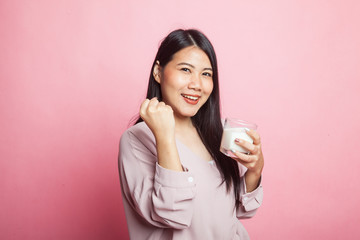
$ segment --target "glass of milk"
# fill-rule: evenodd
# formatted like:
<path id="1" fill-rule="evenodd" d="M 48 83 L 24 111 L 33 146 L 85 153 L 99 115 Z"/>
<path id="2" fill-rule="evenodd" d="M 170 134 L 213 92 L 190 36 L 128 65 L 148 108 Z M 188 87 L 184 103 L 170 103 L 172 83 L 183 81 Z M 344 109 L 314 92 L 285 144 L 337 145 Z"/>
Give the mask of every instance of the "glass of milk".
<path id="1" fill-rule="evenodd" d="M 251 129 L 255 130 L 257 129 L 257 125 L 253 123 L 242 120 L 229 118 L 225 119 L 224 127 L 221 144 L 220 151 L 226 155 L 230 157 L 236 157 L 232 151 L 236 151 L 244 153 L 248 153 L 249 152 L 245 149 L 239 146 L 234 142 L 236 138 L 244 140 L 253 143 L 253 139 L 245 132 Z"/>

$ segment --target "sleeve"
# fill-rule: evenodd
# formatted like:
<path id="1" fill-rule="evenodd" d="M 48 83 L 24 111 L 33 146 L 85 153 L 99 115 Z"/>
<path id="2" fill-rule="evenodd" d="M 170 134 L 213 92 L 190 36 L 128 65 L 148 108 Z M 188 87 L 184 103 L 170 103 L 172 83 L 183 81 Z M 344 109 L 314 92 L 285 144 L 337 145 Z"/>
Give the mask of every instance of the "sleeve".
<path id="1" fill-rule="evenodd" d="M 236 214 L 238 219 L 243 218 L 249 218 L 254 216 L 257 210 L 261 205 L 263 200 L 263 189 L 261 183 L 261 178 L 259 185 L 256 189 L 249 193 L 247 193 L 245 178 L 244 176 L 247 169 L 243 166 L 244 165 L 239 164 L 240 176 L 241 176 L 240 195 L 240 205 L 237 210 Z"/>
<path id="2" fill-rule="evenodd" d="M 184 167 L 185 172 L 179 172 L 163 168 L 157 163 L 156 148 L 154 141 L 147 136 L 138 136 L 127 130 L 123 135 L 120 142 L 119 161 L 121 185 L 124 196 L 126 200 L 136 213 L 149 223 L 157 227 L 180 229 L 184 229 L 190 226 L 193 213 L 193 200 L 195 196 L 196 184 L 191 172 Z"/>

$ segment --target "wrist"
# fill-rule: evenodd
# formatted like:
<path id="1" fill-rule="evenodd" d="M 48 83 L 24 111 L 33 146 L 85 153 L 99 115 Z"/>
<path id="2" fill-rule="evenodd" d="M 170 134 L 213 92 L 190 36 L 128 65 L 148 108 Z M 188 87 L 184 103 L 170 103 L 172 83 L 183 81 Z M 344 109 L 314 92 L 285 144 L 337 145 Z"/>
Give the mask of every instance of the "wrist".
<path id="1" fill-rule="evenodd" d="M 262 173 L 262 170 L 253 170 L 249 169 L 246 171 L 246 175 L 250 175 L 256 177 L 260 177 Z"/>
<path id="2" fill-rule="evenodd" d="M 159 165 L 164 168 L 173 170 L 178 171 L 183 171 L 183 168 L 180 161 L 177 149 L 176 143 L 175 136 L 159 136 L 161 137 L 156 137 L 156 145 L 158 161 Z"/>
<path id="3" fill-rule="evenodd" d="M 156 143 L 157 145 L 159 144 L 164 145 L 171 144 L 175 143 L 175 134 L 158 134 L 153 136 L 155 136 Z"/>
<path id="4" fill-rule="evenodd" d="M 259 172 L 249 171 L 249 170 L 245 173 L 245 177 L 248 181 L 253 182 L 258 182 L 260 180 L 261 176 L 261 171 Z"/>
<path id="5" fill-rule="evenodd" d="M 245 174 L 245 176 L 246 188 L 248 193 L 253 191 L 260 185 L 261 173 L 256 173 L 249 171 L 248 170 Z"/>

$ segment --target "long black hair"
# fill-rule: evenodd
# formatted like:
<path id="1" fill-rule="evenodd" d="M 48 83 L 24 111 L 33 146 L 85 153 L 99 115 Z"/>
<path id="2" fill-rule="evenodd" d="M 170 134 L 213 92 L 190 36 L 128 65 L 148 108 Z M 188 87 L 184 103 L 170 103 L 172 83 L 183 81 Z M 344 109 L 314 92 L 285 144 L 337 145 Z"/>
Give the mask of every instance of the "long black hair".
<path id="1" fill-rule="evenodd" d="M 162 97 L 160 84 L 153 78 L 153 70 L 157 60 L 163 69 L 169 61 L 171 61 L 174 54 L 183 49 L 190 46 L 195 46 L 204 51 L 210 60 L 213 72 L 213 90 L 205 104 L 200 108 L 196 115 L 192 117 L 192 121 L 204 145 L 216 163 L 226 185 L 227 191 L 229 191 L 233 186 L 236 202 L 236 208 L 239 205 L 240 183 L 239 169 L 236 161 L 226 156 L 219 151 L 223 129 L 220 112 L 219 82 L 218 81 L 218 69 L 216 55 L 213 46 L 206 36 L 198 30 L 193 29 L 185 30 L 179 29 L 170 33 L 162 42 L 159 48 L 151 69 L 147 93 L 147 98 L 150 99 L 156 96 L 159 101 L 162 101 Z M 144 121 L 139 117 L 136 123 Z"/>

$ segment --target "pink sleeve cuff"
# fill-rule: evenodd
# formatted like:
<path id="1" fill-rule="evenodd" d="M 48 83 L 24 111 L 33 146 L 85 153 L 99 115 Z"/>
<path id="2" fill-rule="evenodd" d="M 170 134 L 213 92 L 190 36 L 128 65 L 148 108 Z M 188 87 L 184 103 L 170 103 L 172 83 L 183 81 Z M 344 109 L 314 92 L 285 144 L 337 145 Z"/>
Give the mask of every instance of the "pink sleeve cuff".
<path id="1" fill-rule="evenodd" d="M 240 198 L 241 202 L 247 212 L 248 211 L 254 210 L 258 208 L 259 208 L 262 203 L 263 199 L 263 189 L 261 183 L 261 178 L 260 181 L 259 186 L 254 190 L 251 192 L 247 193 L 246 185 L 245 181 L 245 177 L 243 177 L 242 180 L 241 184 L 243 185 L 242 188 L 245 191 L 241 194 Z"/>

